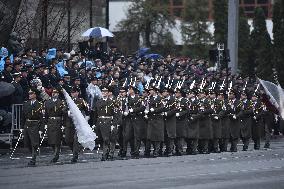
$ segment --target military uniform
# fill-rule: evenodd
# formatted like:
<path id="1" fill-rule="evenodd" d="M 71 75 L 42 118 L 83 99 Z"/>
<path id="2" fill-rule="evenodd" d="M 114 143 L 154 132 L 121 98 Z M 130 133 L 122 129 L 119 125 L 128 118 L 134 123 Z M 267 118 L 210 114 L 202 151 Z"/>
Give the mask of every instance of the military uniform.
<path id="1" fill-rule="evenodd" d="M 151 142 L 152 143 L 153 143 L 154 148 L 154 152 L 153 153 L 155 157 L 159 155 L 160 145 L 160 143 L 164 141 L 164 122 L 163 117 L 164 107 L 162 102 L 162 98 L 158 95 L 154 96 L 151 96 L 149 100 L 149 111 L 147 117 L 148 115 L 147 134 L 147 142 L 145 152 L 146 156 L 150 155 Z"/>
<path id="2" fill-rule="evenodd" d="M 259 99 L 255 101 L 253 101 L 253 115 L 252 132 L 252 139 L 254 142 L 254 148 L 255 150 L 259 150 L 260 149 L 260 145 L 261 133 L 264 128 L 264 111 L 262 109 L 262 103 Z"/>
<path id="3" fill-rule="evenodd" d="M 227 122 L 229 129 L 229 133 L 231 145 L 230 151 L 232 152 L 236 152 L 237 150 L 237 145 L 240 135 L 240 126 L 239 121 L 237 115 L 239 112 L 241 104 L 237 99 L 231 99 L 233 100 L 229 100 L 227 106 L 227 118 L 228 116 Z"/>
<path id="4" fill-rule="evenodd" d="M 115 126 L 113 122 L 114 118 L 114 113 L 115 101 L 110 99 L 111 98 L 102 98 L 104 99 L 99 99 L 96 103 L 94 112 L 97 121 L 96 126 L 96 130 L 98 135 L 102 138 L 103 142 L 103 152 L 102 159 L 103 161 L 107 159 L 112 159 L 114 154 L 116 139 L 116 137 L 114 133 L 117 133 L 117 129 L 116 124 Z"/>
<path id="5" fill-rule="evenodd" d="M 188 107 L 186 98 L 182 97 L 177 99 L 176 100 L 176 106 L 177 110 L 176 115 L 176 155 L 181 155 L 182 151 L 183 153 L 183 148 L 182 143 L 184 138 L 185 139 L 187 136 L 187 131 L 188 127 L 187 123 L 188 111 Z"/>
<path id="6" fill-rule="evenodd" d="M 164 118 L 165 131 L 164 129 L 165 136 L 165 139 L 164 139 L 166 147 L 164 155 L 172 155 L 173 153 L 174 144 L 174 140 L 176 137 L 176 104 L 175 99 L 173 96 L 169 96 L 169 97 L 164 99 L 163 101 L 165 109 Z M 162 149 L 162 146 L 161 147 Z"/>
<path id="7" fill-rule="evenodd" d="M 252 121 L 253 111 L 252 102 L 246 99 L 240 103 L 242 103 L 242 105 L 241 109 L 238 115 L 240 123 L 240 136 L 243 142 L 244 146 L 243 145 L 243 150 L 245 151 L 247 150 L 249 145 L 249 141 L 252 135 L 251 136 L 252 126 Z"/>
<path id="8" fill-rule="evenodd" d="M 219 151 L 219 140 L 221 139 L 221 135 L 222 127 L 221 120 L 220 116 L 221 117 L 220 113 L 222 109 L 222 105 L 220 100 L 216 99 L 212 99 L 210 102 L 211 106 L 212 111 L 213 109 L 213 115 L 212 113 L 210 119 L 211 117 L 212 133 L 212 137 L 213 137 L 210 144 L 210 151 L 214 153 L 218 153 Z"/>
<path id="9" fill-rule="evenodd" d="M 140 97 L 136 96 L 130 96 L 128 97 L 127 108 L 128 108 L 127 117 L 125 125 L 124 134 L 124 153 L 126 153 L 127 147 L 128 142 L 132 140 L 134 148 L 132 152 L 132 156 L 137 157 L 139 156 L 139 152 L 141 141 L 143 138 L 143 120 L 142 115 L 145 109 L 146 108 L 142 105 L 142 101 L 138 98 Z"/>
<path id="10" fill-rule="evenodd" d="M 212 129 L 210 117 L 209 115 L 213 113 L 213 111 L 211 108 L 209 99 L 204 98 L 199 100 L 199 115 L 200 113 L 199 120 L 199 152 L 202 153 L 209 153 L 208 149 L 208 145 L 210 138 L 211 140 L 213 136 L 212 133 Z"/>
<path id="11" fill-rule="evenodd" d="M 193 155 L 197 154 L 197 150 L 199 135 L 199 122 L 198 124 L 199 116 L 198 110 L 199 108 L 198 103 L 198 99 L 196 98 L 192 98 L 188 103 L 189 108 L 188 121 L 187 140 L 186 138 L 187 146 L 187 153 Z"/>
<path id="12" fill-rule="evenodd" d="M 62 140 L 62 132 L 61 127 L 63 124 L 63 115 L 66 110 L 66 107 L 63 101 L 57 98 L 51 98 L 45 102 L 45 117 L 47 126 L 47 130 L 48 142 L 54 149 L 55 155 L 53 162 L 56 162 L 59 157 L 59 153 L 60 147 Z"/>
<path id="13" fill-rule="evenodd" d="M 24 133 L 24 138 L 25 146 L 27 146 L 30 150 L 32 154 L 31 165 L 34 165 L 36 161 L 36 155 L 37 149 L 39 146 L 39 130 L 41 122 L 42 117 L 43 104 L 37 100 L 33 101 L 29 100 L 23 104 L 23 113 Z"/>

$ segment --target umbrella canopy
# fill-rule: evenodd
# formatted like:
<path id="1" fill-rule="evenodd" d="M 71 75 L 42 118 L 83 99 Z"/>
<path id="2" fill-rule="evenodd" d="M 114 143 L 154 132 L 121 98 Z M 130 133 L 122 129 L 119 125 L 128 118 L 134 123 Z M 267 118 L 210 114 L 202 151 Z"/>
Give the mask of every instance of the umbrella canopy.
<path id="1" fill-rule="evenodd" d="M 15 86 L 14 88 L 13 84 L 1 81 L 0 84 L 0 98 L 11 95 L 15 90 Z"/>
<path id="2" fill-rule="evenodd" d="M 153 60 L 161 59 L 164 57 L 159 54 L 148 54 L 144 56 L 144 58 L 149 59 L 155 59 Z"/>
<path id="3" fill-rule="evenodd" d="M 86 31 L 81 35 L 84 37 L 92 37 L 96 38 L 109 37 L 114 37 L 114 34 L 109 31 L 108 29 L 100 27 L 93 27 L 95 28 L 91 28 Z"/>

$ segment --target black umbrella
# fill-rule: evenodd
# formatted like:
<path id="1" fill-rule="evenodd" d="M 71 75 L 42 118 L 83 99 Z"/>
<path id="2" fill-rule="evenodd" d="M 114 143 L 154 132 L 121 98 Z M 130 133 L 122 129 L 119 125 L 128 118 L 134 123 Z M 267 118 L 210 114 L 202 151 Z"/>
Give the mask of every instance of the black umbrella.
<path id="1" fill-rule="evenodd" d="M 14 88 L 13 84 L 1 81 L 0 84 L 0 98 L 11 95 L 15 90 L 15 86 Z"/>

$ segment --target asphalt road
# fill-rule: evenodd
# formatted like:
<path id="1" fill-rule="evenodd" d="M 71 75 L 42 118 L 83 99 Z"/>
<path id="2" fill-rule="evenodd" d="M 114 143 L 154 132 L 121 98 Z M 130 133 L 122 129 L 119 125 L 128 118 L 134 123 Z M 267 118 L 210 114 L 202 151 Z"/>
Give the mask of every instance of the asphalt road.
<path id="1" fill-rule="evenodd" d="M 59 164 L 49 164 L 48 161 L 53 156 L 46 154 L 42 154 L 39 158 L 38 167 L 27 167 L 25 166 L 29 159 L 25 153 L 21 154 L 15 154 L 16 159 L 11 159 L 6 155 L 0 157 L 0 189 L 17 188 L 17 189 L 50 188 L 74 188 L 78 189 L 93 188 L 133 188 L 137 189 L 148 188 L 182 188 L 207 189 L 284 189 L 284 140 L 283 139 L 271 143 L 271 149 L 267 150 L 262 149 L 258 151 L 252 150 L 245 152 L 213 154 L 189 156 L 189 155 L 169 157 L 149 158 L 110 161 L 100 162 L 99 159 L 100 154 L 89 152 L 82 152 L 79 163 L 73 164 L 68 163 L 72 156 L 68 150 L 64 151 Z"/>

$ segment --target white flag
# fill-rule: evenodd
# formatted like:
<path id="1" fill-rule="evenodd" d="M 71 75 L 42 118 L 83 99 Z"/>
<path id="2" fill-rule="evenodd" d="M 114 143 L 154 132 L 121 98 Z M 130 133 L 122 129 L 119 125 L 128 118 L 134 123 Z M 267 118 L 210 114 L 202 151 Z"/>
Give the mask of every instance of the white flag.
<path id="1" fill-rule="evenodd" d="M 88 148 L 91 150 L 93 150 L 95 146 L 95 140 L 97 137 L 79 109 L 67 92 L 63 89 L 63 93 L 69 108 L 71 115 L 71 117 L 75 126 L 77 132 L 78 141 L 84 148 Z"/>

